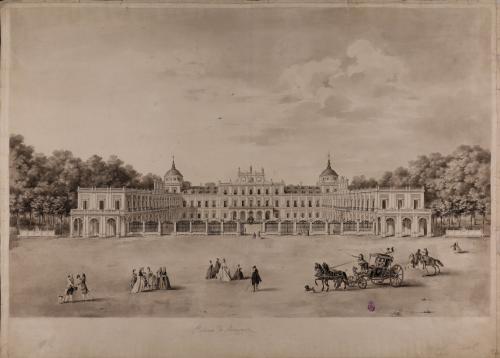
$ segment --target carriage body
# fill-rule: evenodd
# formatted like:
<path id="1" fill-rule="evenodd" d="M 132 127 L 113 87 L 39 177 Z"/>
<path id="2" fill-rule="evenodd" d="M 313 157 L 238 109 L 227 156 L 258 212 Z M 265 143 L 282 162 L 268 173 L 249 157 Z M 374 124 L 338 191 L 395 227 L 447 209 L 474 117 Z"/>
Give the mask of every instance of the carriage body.
<path id="1" fill-rule="evenodd" d="M 373 257 L 373 263 L 370 264 L 367 271 L 365 273 L 366 278 L 370 280 L 375 284 L 382 284 L 385 280 L 390 280 L 391 286 L 396 287 L 400 286 L 403 281 L 403 268 L 398 264 L 393 264 L 394 259 L 392 255 L 386 254 L 376 253 L 378 254 L 370 254 L 370 262 Z"/>

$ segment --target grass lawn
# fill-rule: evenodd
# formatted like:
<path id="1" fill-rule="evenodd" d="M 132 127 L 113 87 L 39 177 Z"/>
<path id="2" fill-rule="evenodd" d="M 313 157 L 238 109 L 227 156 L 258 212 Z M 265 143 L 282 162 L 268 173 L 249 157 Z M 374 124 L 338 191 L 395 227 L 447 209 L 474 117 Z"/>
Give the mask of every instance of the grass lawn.
<path id="1" fill-rule="evenodd" d="M 63 317 L 68 316 L 99 317 L 128 317 L 132 316 L 159 317 L 315 317 L 338 316 L 473 316 L 488 314 L 490 278 L 489 273 L 489 239 L 402 238 L 355 237 L 341 236 L 293 237 L 273 237 L 255 240 L 250 237 L 164 236 L 112 239 L 26 239 L 15 241 L 10 253 L 10 299 L 11 315 L 20 317 L 35 316 Z M 357 288 L 317 293 L 304 292 L 304 284 L 313 285 L 313 263 L 327 261 L 331 266 L 348 263 L 340 268 L 350 273 L 356 260 L 350 256 L 362 253 L 380 252 L 391 246 L 395 248 L 395 262 L 406 267 L 409 253 L 427 247 L 430 255 L 440 259 L 445 265 L 441 275 L 422 277 L 423 271 L 405 267 L 403 286 L 398 288 L 369 284 L 365 290 Z M 260 292 L 252 293 L 249 280 L 226 282 L 204 279 L 209 260 L 215 261 L 217 257 L 226 258 L 232 273 L 237 263 L 242 266 L 244 274 L 248 276 L 254 264 L 258 267 L 263 280 Z M 155 272 L 159 266 L 166 266 L 174 290 L 131 294 L 128 287 L 132 269 L 148 266 Z M 59 305 L 57 296 L 64 293 L 67 273 L 85 272 L 93 301 Z M 467 253 L 454 254 L 450 247 L 456 240 Z M 366 308 L 371 300 L 376 309 L 372 312 Z M 80 299 L 78 291 L 74 299 Z"/>

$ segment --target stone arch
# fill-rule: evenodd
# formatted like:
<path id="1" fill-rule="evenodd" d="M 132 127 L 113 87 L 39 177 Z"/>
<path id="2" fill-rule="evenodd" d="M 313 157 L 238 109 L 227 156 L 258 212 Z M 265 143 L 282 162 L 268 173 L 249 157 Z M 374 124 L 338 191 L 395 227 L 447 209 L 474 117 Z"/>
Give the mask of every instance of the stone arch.
<path id="1" fill-rule="evenodd" d="M 110 237 L 117 236 L 117 224 L 115 219 L 113 218 L 108 218 L 106 221 L 106 236 Z"/>
<path id="2" fill-rule="evenodd" d="M 394 236 L 395 234 L 395 220 L 392 218 L 387 218 L 386 221 L 386 236 Z"/>
<path id="3" fill-rule="evenodd" d="M 161 225 L 161 234 L 168 235 L 172 234 L 172 233 L 174 230 L 174 223 L 169 221 L 163 221 Z"/>
<path id="4" fill-rule="evenodd" d="M 240 219 L 241 221 L 245 221 L 246 219 L 246 215 L 245 211 L 240 211 Z"/>
<path id="5" fill-rule="evenodd" d="M 100 230 L 99 220 L 96 218 L 92 218 L 89 222 L 89 237 L 95 237 L 99 236 L 99 228 Z"/>
<path id="6" fill-rule="evenodd" d="M 81 237 L 83 233 L 83 222 L 81 218 L 75 218 L 73 222 L 73 236 L 77 237 Z"/>
<path id="7" fill-rule="evenodd" d="M 135 220 L 129 223 L 129 232 L 133 233 L 137 233 L 142 232 L 143 228 L 142 222 Z"/>
<path id="8" fill-rule="evenodd" d="M 427 219 L 425 218 L 420 218 L 418 222 L 418 228 L 419 236 L 427 236 Z"/>
<path id="9" fill-rule="evenodd" d="M 320 220 L 317 220 L 312 223 L 312 231 L 315 232 L 320 232 L 325 231 L 325 227 L 326 223 L 324 221 Z"/>
<path id="10" fill-rule="evenodd" d="M 256 214 L 256 221 L 260 222 L 261 220 L 262 222 L 262 211 L 257 211 Z"/>
<path id="11" fill-rule="evenodd" d="M 269 220 L 270 218 L 270 211 L 266 211 L 265 214 L 265 220 Z"/>
<path id="12" fill-rule="evenodd" d="M 410 218 L 406 217 L 402 219 L 402 230 L 401 232 L 402 236 L 411 236 L 411 231 L 412 221 Z"/>

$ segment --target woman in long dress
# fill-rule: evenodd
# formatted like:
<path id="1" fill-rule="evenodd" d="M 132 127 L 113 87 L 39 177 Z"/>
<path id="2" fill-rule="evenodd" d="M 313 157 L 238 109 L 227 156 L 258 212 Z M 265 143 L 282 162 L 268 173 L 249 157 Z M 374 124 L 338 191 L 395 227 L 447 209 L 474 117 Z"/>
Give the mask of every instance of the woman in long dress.
<path id="1" fill-rule="evenodd" d="M 83 272 L 78 285 L 79 286 L 80 292 L 82 296 L 82 298 L 85 302 L 87 300 L 87 296 L 89 291 L 86 282 L 86 276 Z"/>
<path id="2" fill-rule="evenodd" d="M 166 267 L 163 267 L 163 278 L 165 281 L 166 289 L 168 290 L 172 289 L 169 278 L 167 274 Z"/>
<path id="3" fill-rule="evenodd" d="M 217 276 L 218 279 L 225 282 L 230 281 L 231 281 L 230 271 L 224 258 L 223 258 L 222 262 L 221 267 Z"/>
<path id="4" fill-rule="evenodd" d="M 131 293 L 138 293 L 144 291 L 145 289 L 146 280 L 144 274 L 143 269 L 142 267 L 139 271 L 137 279 L 135 282 L 134 286 L 132 288 Z"/>

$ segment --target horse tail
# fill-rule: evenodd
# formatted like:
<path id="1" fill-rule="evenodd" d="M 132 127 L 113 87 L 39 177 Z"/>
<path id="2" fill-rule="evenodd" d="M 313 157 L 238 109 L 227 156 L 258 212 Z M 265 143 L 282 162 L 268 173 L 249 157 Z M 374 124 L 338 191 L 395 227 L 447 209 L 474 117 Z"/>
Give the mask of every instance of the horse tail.
<path id="1" fill-rule="evenodd" d="M 436 263 L 442 267 L 444 267 L 443 263 L 439 260 L 437 259 L 435 259 Z"/>

